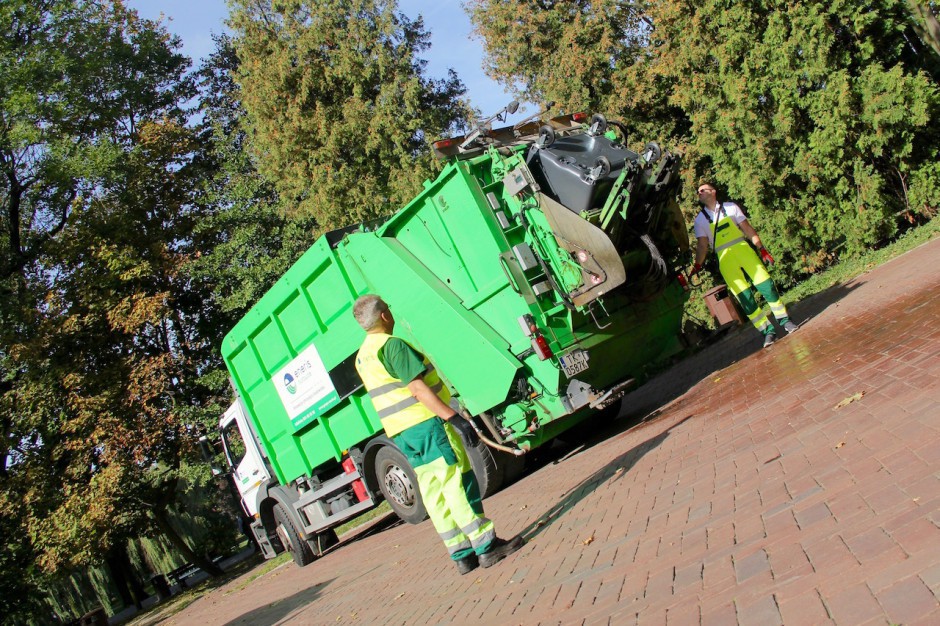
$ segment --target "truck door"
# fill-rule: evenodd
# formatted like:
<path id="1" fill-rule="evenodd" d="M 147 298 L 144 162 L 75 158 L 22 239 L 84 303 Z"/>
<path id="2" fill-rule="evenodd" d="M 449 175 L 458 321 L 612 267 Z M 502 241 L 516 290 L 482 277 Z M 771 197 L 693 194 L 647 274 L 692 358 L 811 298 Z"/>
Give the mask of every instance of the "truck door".
<path id="1" fill-rule="evenodd" d="M 247 514 L 252 517 L 258 514 L 256 494 L 260 486 L 270 478 L 263 461 L 261 453 L 252 435 L 240 403 L 236 401 L 226 412 L 220 421 L 220 429 L 227 459 L 233 471 L 233 477 Z"/>

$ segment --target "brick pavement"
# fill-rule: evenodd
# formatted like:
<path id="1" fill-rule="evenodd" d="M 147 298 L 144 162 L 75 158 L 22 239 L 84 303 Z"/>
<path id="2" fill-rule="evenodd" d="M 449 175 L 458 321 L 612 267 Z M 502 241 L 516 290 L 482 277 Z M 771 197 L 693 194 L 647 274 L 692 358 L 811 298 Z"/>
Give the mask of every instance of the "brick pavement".
<path id="1" fill-rule="evenodd" d="M 940 487 L 940 325 L 940 240 L 935 240 L 857 279 L 791 308 L 796 319 L 809 318 L 800 332 L 763 351 L 756 333 L 743 328 L 630 395 L 611 435 L 539 469 L 485 502 L 501 534 L 524 533 L 530 544 L 498 566 L 461 577 L 447 560 L 430 524 L 402 525 L 345 545 L 303 570 L 290 564 L 238 590 L 238 583 L 211 592 L 165 623 L 184 624 L 755 624 L 940 624 Z"/>

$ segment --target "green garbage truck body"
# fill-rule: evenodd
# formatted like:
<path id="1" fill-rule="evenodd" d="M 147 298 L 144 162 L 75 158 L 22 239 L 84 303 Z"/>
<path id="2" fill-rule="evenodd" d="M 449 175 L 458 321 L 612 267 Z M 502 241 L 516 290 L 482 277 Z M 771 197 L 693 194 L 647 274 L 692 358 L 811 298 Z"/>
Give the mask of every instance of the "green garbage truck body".
<path id="1" fill-rule="evenodd" d="M 650 144 L 642 155 L 623 148 L 600 115 L 583 125 L 570 115 L 546 123 L 491 131 L 436 143 L 438 154 L 450 158 L 437 178 L 406 206 L 380 224 L 354 226 L 322 236 L 225 337 L 222 352 L 238 397 L 239 428 L 230 414 L 222 418 L 223 439 L 247 513 L 255 519 L 253 530 L 268 557 L 285 548 L 303 565 L 335 542 L 334 526 L 385 499 L 406 521 L 419 522 L 425 515 L 410 466 L 388 438 L 354 368 L 354 357 L 365 335 L 352 316 L 353 303 L 361 295 L 374 292 L 388 303 L 396 318 L 396 333 L 430 358 L 459 405 L 488 442 L 469 451 L 484 494 L 496 490 L 520 455 L 548 441 L 590 414 L 613 405 L 648 366 L 678 351 L 682 311 L 687 295 L 678 267 L 689 242 L 677 203 L 679 159 Z M 257 458 L 247 464 L 249 447 Z"/>

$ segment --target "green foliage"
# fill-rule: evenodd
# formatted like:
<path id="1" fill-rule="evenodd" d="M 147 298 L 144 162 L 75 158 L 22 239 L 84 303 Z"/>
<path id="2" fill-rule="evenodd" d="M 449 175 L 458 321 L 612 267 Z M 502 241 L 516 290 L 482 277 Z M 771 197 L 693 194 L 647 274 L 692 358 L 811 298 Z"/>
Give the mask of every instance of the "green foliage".
<path id="1" fill-rule="evenodd" d="M 828 264 L 840 254 L 853 255 L 891 239 L 897 231 L 899 213 L 918 221 L 933 215 L 938 205 L 938 129 L 932 122 L 940 111 L 935 57 L 916 46 L 908 3 L 895 1 L 814 3 L 740 2 L 666 0 L 641 4 L 611 1 L 598 3 L 502 2 L 479 0 L 468 8 L 486 44 L 490 73 L 506 83 L 521 82 L 524 93 L 558 98 L 569 106 L 590 107 L 626 117 L 636 127 L 683 150 L 688 184 L 706 176 L 724 186 L 728 196 L 745 204 L 751 219 L 781 261 L 774 272 L 787 283 Z M 677 119 L 658 120 L 650 105 Z M 581 71 L 569 70 L 570 56 L 579 60 Z M 522 53 L 531 32 L 536 32 L 532 46 Z M 614 34 L 631 33 L 611 46 Z M 610 73 L 600 70 L 609 61 Z M 697 209 L 688 204 L 690 218 Z M 577 35 L 587 28 L 593 35 Z"/>
<path id="2" fill-rule="evenodd" d="M 637 149 L 652 137 L 679 137 L 688 126 L 683 114 L 668 103 L 662 81 L 652 76 L 638 77 L 636 69 L 652 58 L 650 43 L 652 28 L 645 3 L 616 0 L 561 2 L 542 0 L 472 0 L 465 5 L 477 32 L 483 40 L 486 52 L 485 67 L 490 76 L 528 101 L 554 101 L 561 110 L 602 112 L 624 123 Z"/>
<path id="3" fill-rule="evenodd" d="M 466 106 L 459 99 L 465 89 L 453 73 L 445 80 L 430 80 L 424 76 L 424 63 L 415 56 L 428 47 L 428 35 L 420 20 L 412 21 L 396 11 L 396 3 L 374 0 L 287 0 L 278 2 L 235 0 L 231 19 L 240 63 L 238 78 L 242 103 L 248 112 L 250 144 L 259 172 L 273 182 L 285 209 L 313 219 L 324 231 L 389 214 L 414 196 L 433 169 L 428 142 L 453 129 L 464 120 Z"/>

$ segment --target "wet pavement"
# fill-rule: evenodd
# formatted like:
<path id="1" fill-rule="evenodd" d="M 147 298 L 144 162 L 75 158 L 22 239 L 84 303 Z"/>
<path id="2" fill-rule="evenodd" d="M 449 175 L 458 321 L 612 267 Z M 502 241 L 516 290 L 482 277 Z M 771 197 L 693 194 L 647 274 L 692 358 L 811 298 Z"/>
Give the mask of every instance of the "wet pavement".
<path id="1" fill-rule="evenodd" d="M 248 584 L 238 580 L 208 594 L 163 624 L 755 624 L 940 624 L 940 436 L 940 240 L 935 240 L 859 278 L 791 307 L 793 318 L 806 321 L 798 332 L 763 351 L 756 331 L 743 328 L 669 370 L 626 398 L 620 417 L 601 438 L 571 450 L 485 501 L 501 535 L 524 534 L 529 545 L 496 566 L 459 577 L 428 521 L 418 526 L 399 525 L 341 546 L 305 569 L 289 564 Z"/>

